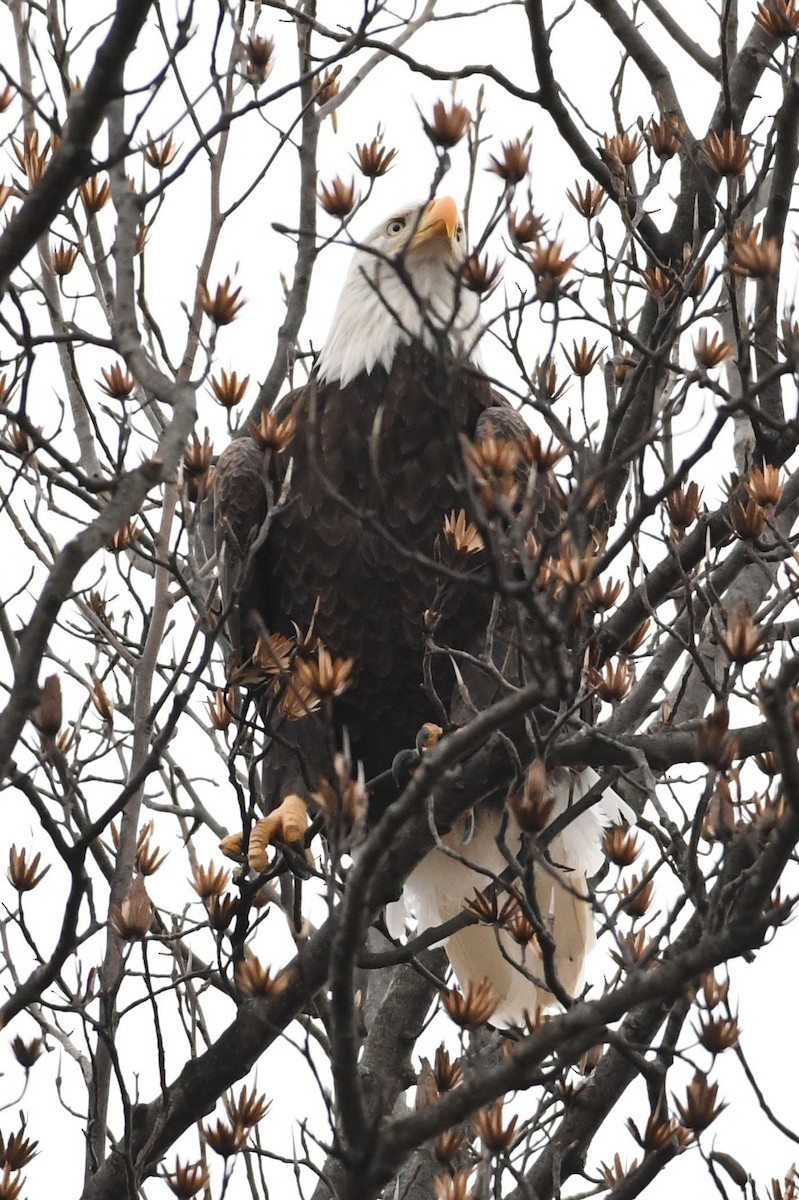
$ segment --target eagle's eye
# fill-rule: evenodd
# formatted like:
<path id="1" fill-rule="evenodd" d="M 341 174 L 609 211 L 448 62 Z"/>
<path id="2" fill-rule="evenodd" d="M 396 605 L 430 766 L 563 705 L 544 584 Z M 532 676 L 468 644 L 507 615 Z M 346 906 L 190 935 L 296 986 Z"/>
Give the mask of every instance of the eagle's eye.
<path id="1" fill-rule="evenodd" d="M 464 233 L 464 229 L 462 225 L 458 225 L 457 230 L 456 228 L 455 238 L 458 243 L 460 243 L 463 241 Z"/>
<path id="2" fill-rule="evenodd" d="M 391 236 L 395 236 L 401 233 L 406 226 L 406 219 L 397 217 L 388 222 L 386 228 L 386 232 Z"/>

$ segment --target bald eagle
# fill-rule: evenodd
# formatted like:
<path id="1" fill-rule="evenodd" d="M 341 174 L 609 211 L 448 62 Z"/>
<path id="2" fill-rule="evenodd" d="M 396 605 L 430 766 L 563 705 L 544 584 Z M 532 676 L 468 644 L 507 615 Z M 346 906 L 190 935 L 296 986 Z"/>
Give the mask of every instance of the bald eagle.
<path id="1" fill-rule="evenodd" d="M 555 475 L 534 466 L 528 425 L 480 369 L 480 295 L 465 285 L 465 233 L 455 202 L 447 197 L 402 208 L 376 227 L 355 252 L 323 347 L 308 385 L 284 399 L 253 436 L 235 439 L 218 461 L 214 500 L 223 598 L 232 615 L 233 638 L 244 658 L 266 639 L 278 669 L 282 652 L 309 655 L 320 642 L 339 663 L 352 663 L 348 685 L 332 702 L 335 738 L 320 713 L 296 714 L 272 700 L 267 724 L 274 737 L 264 762 L 264 806 L 274 810 L 290 795 L 308 799 L 330 773 L 331 753 L 343 735 L 367 779 L 383 779 L 372 798 L 373 811 L 392 798 L 389 768 L 399 753 L 413 747 L 425 723 L 460 723 L 502 693 L 501 673 L 512 682 L 540 678 L 542 699 L 558 707 L 547 638 L 520 606 L 498 596 L 498 579 L 518 562 L 520 540 L 533 523 L 539 535 L 560 520 Z M 595 936 L 587 880 L 600 866 L 602 826 L 619 815 L 619 800 L 608 792 L 553 840 L 545 869 L 535 871 L 538 908 L 554 939 L 554 969 L 567 992 L 581 988 L 584 958 Z M 508 866 L 496 843 L 500 813 L 486 807 L 447 833 L 407 880 L 402 902 L 387 915 L 391 932 L 401 936 L 407 919 L 426 929 L 457 915 L 467 899 Z M 446 949 L 461 986 L 488 977 L 500 1004 L 493 1020 L 505 1025 L 550 999 L 535 941 L 523 949 L 506 933 L 480 924 L 448 938 Z M 447 556 L 442 527 L 455 524 L 462 509 L 461 530 L 472 517 L 481 528 L 496 527 L 503 549 L 491 558 L 474 526 L 469 546 Z M 596 781 L 594 773 L 555 773 L 549 783 L 552 820 Z M 511 819 L 505 843 L 518 850 L 521 833 Z"/>

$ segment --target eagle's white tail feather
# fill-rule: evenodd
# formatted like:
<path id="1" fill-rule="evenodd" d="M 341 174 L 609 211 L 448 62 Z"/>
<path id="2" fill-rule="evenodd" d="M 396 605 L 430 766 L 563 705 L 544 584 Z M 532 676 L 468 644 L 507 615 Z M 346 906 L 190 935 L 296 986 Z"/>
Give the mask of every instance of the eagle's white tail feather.
<path id="1" fill-rule="evenodd" d="M 574 995 L 583 985 L 585 958 L 596 942 L 592 909 L 588 900 L 586 881 L 602 864 L 601 836 L 604 826 L 621 819 L 634 820 L 634 813 L 609 789 L 600 802 L 574 820 L 550 844 L 551 869 L 537 868 L 536 889 L 539 908 L 551 931 L 555 945 L 554 966 L 561 985 Z M 397 931 L 405 916 L 413 913 L 419 931 L 442 924 L 461 912 L 465 903 L 505 870 L 507 863 L 496 843 L 500 814 L 488 807 L 476 810 L 477 824 L 471 840 L 464 844 L 465 822 L 460 822 L 441 840 L 450 853 L 438 848 L 430 852 L 407 878 L 403 896 L 390 916 L 390 928 Z M 551 993 L 514 966 L 516 962 L 538 981 L 543 980 L 543 965 L 533 946 L 520 948 L 507 933 L 484 924 L 467 927 L 447 939 L 446 950 L 461 988 L 489 979 L 500 1002 L 491 1023 L 501 1026 L 522 1022 L 525 1013 L 554 1003 Z M 599 777 L 588 768 L 578 776 L 565 772 L 552 780 L 553 820 L 591 788 Z M 515 853 L 520 846 L 520 832 L 512 820 L 505 831 L 508 848 Z"/>

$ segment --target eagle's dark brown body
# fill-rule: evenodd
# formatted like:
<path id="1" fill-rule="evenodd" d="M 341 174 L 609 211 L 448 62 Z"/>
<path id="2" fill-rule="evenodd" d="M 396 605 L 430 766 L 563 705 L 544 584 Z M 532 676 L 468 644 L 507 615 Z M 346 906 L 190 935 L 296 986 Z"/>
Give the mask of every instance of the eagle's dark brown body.
<path id="1" fill-rule="evenodd" d="M 336 723 L 348 728 L 354 760 L 362 761 L 368 778 L 388 769 L 397 751 L 412 746 L 420 726 L 438 713 L 423 689 L 424 612 L 435 604 L 439 579 L 432 561 L 447 512 L 471 506 L 461 438 L 471 439 L 499 399 L 484 376 L 466 367 L 448 366 L 415 343 L 398 349 L 390 374 L 379 367 L 344 386 L 311 382 L 291 405 L 298 426 L 288 452 L 266 462 L 274 500 L 281 486 L 274 467 L 291 459 L 289 483 L 240 594 L 241 626 L 253 628 L 253 610 L 269 631 L 291 636 L 310 627 L 334 655 L 354 658 L 353 683 L 334 703 Z M 485 627 L 489 602 L 486 590 L 462 585 L 447 597 L 445 624 L 437 635 L 465 646 L 472 630 Z M 240 477 L 236 496 L 221 497 L 221 509 L 252 504 L 242 495 Z M 255 504 L 252 509 L 262 518 L 266 506 Z M 240 461 L 248 451 L 241 445 L 236 452 Z"/>

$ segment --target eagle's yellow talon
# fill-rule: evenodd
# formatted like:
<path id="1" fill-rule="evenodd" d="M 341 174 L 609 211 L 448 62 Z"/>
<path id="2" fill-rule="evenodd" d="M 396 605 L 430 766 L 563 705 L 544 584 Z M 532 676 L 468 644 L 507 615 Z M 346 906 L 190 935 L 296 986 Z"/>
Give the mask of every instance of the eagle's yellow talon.
<path id="1" fill-rule="evenodd" d="M 240 831 L 228 835 L 219 842 L 219 848 L 225 856 L 239 862 L 243 861 L 243 833 Z"/>
<path id="2" fill-rule="evenodd" d="M 307 805 L 297 794 L 290 794 L 284 798 L 279 807 L 256 823 L 250 832 L 248 850 L 248 862 L 251 869 L 259 873 L 265 870 L 268 864 L 267 848 L 276 840 L 290 845 L 302 842 L 309 824 Z"/>

